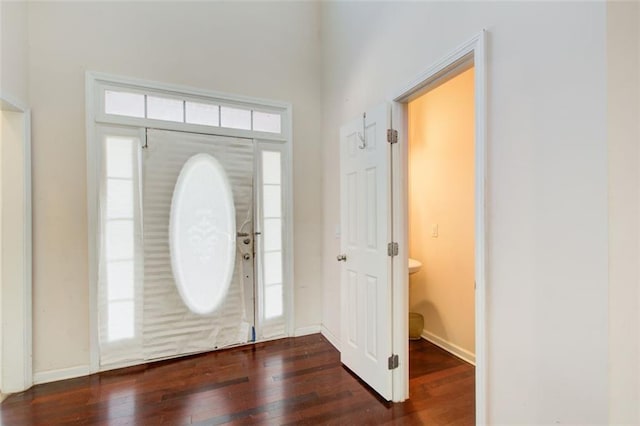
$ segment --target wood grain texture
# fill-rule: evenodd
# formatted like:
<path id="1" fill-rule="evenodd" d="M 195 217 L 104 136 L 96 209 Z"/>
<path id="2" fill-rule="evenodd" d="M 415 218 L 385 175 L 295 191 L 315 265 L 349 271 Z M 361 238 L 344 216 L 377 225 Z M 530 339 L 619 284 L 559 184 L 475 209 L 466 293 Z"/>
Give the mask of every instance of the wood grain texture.
<path id="1" fill-rule="evenodd" d="M 320 334 L 315 334 L 213 352 L 36 386 L 27 391 L 9 396 L 0 406 L 1 425 L 162 425 L 275 424 L 279 425 L 356 424 L 447 424 L 474 425 L 474 367 L 423 340 L 410 342 L 410 400 L 395 405 L 384 401 L 340 364 L 338 352 Z"/>

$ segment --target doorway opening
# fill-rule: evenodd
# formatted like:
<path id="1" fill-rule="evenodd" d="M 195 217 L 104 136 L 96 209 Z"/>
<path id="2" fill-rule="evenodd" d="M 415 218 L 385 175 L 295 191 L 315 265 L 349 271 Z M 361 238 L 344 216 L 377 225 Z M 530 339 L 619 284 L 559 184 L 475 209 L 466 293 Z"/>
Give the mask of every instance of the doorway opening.
<path id="1" fill-rule="evenodd" d="M 473 418 L 475 346 L 475 235 L 474 229 L 475 201 L 474 141 L 475 137 L 474 68 L 468 64 L 407 103 L 408 169 L 408 206 L 409 304 L 409 380 L 440 370 L 455 368 L 459 373 L 453 377 L 450 384 L 460 398 L 449 401 Z"/>
<path id="2" fill-rule="evenodd" d="M 398 143 L 393 145 L 392 158 L 393 173 L 392 178 L 392 202 L 395 219 L 392 224 L 394 240 L 398 243 L 398 255 L 395 259 L 393 271 L 393 309 L 393 349 L 400 359 L 398 368 L 394 370 L 394 401 L 403 401 L 410 397 L 409 323 L 408 318 L 411 307 L 426 314 L 425 322 L 431 319 L 434 323 L 424 325 L 422 335 L 435 341 L 439 333 L 443 333 L 443 324 L 438 325 L 438 318 L 433 307 L 429 311 L 427 302 L 421 307 L 420 300 L 425 297 L 427 291 L 435 292 L 436 283 L 425 288 L 416 288 L 415 295 L 410 287 L 409 258 L 420 255 L 416 246 L 423 242 L 412 239 L 410 219 L 410 104 L 426 93 L 435 93 L 466 72 L 472 72 L 473 117 L 472 122 L 473 146 L 471 159 L 473 180 L 473 206 L 458 204 L 457 212 L 472 209 L 473 225 L 473 279 L 468 279 L 473 287 L 473 337 L 455 344 L 467 352 L 448 346 L 447 351 L 456 351 L 458 357 L 475 363 L 474 382 L 475 422 L 481 424 L 487 423 L 487 405 L 486 390 L 487 386 L 486 291 L 487 282 L 486 223 L 486 122 L 487 118 L 486 95 L 486 45 L 487 33 L 483 30 L 439 60 L 403 87 L 393 99 L 393 123 L 398 132 Z M 420 223 L 429 243 L 438 242 L 441 249 L 451 237 L 451 230 L 445 219 L 427 218 Z M 441 119 L 443 125 L 448 122 L 457 129 L 455 102 L 451 113 Z M 423 275 L 432 266 L 425 260 L 422 265 Z M 449 305 L 457 303 L 457 295 L 453 292 L 450 296 Z M 451 322 L 442 312 L 439 320 Z M 453 330 L 447 329 L 447 336 L 453 339 Z M 439 346 L 446 346 L 442 339 L 437 342 Z M 444 186 L 447 197 L 450 185 Z M 431 173 L 425 168 L 422 173 Z M 456 332 L 456 339 L 462 335 Z M 424 219 L 425 212 L 420 213 Z"/>

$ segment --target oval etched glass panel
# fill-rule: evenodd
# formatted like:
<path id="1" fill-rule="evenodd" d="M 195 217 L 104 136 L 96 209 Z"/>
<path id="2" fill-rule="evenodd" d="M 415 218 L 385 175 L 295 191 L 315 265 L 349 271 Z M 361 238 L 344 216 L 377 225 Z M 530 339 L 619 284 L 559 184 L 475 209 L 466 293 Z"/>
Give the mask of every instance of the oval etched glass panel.
<path id="1" fill-rule="evenodd" d="M 186 306 L 194 313 L 207 314 L 215 311 L 227 293 L 234 273 L 236 236 L 235 225 L 235 210 L 232 191 L 228 178 L 222 166 L 213 156 L 206 154 L 197 154 L 190 158 L 184 165 L 177 180 L 172 199 L 170 219 L 170 246 L 172 269 L 177 288 Z"/>

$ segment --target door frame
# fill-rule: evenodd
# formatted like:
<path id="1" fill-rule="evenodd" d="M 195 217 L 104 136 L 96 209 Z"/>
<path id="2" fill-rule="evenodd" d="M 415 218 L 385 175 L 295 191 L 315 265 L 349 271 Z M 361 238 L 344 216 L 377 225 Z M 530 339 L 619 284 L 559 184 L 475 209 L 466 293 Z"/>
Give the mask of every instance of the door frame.
<path id="1" fill-rule="evenodd" d="M 269 145 L 282 154 L 282 198 L 283 228 L 282 243 L 285 254 L 283 258 L 283 290 L 285 294 L 283 302 L 285 333 L 281 335 L 261 339 L 256 342 L 305 334 L 306 330 L 295 328 L 295 293 L 299 286 L 294 280 L 294 230 L 293 215 L 294 211 L 293 176 L 293 133 L 292 104 L 288 102 L 238 95 L 181 85 L 91 71 L 86 71 L 85 86 L 87 185 L 88 244 L 89 260 L 88 276 L 89 288 L 89 365 L 65 371 L 64 374 L 48 375 L 37 383 L 41 383 L 83 376 L 102 371 L 99 360 L 98 311 L 98 276 L 99 254 L 98 246 L 99 224 L 99 178 L 97 174 L 99 159 L 97 128 L 101 125 L 110 125 L 137 129 L 150 128 L 252 139 L 259 148 L 257 152 Z M 249 130 L 205 126 L 184 123 L 106 114 L 103 107 L 104 101 L 102 93 L 105 89 L 129 91 L 142 94 L 184 98 L 190 100 L 211 102 L 215 104 L 269 112 L 280 112 L 282 117 L 282 128 L 280 134 Z M 123 365 L 114 368 L 129 366 Z"/>
<path id="2" fill-rule="evenodd" d="M 475 336 L 476 368 L 475 392 L 476 406 L 476 424 L 487 424 L 487 401 L 486 397 L 487 381 L 486 302 L 487 267 L 486 232 L 486 150 L 487 108 L 486 31 L 483 30 L 453 50 L 396 92 L 392 99 L 392 123 L 398 131 L 398 142 L 392 160 L 393 167 L 392 186 L 393 195 L 392 202 L 394 214 L 393 232 L 399 245 L 399 255 L 393 269 L 393 293 L 398 296 L 393 298 L 393 343 L 394 353 L 398 354 L 400 359 L 399 367 L 394 372 L 394 401 L 403 401 L 409 397 L 408 329 L 409 296 L 408 287 L 408 107 L 409 101 L 428 91 L 472 64 L 475 69 L 475 183 L 475 278 L 476 282 L 475 295 Z"/>
<path id="3" fill-rule="evenodd" d="M 2 299 L 3 306 L 20 306 L 19 313 L 13 312 L 7 313 L 3 308 L 0 323 L 2 328 L 0 348 L 3 352 L 0 374 L 2 374 L 2 390 L 9 393 L 22 391 L 31 387 L 33 383 L 32 318 L 32 221 L 31 160 L 31 111 L 29 107 L 21 102 L 5 94 L 0 94 L 0 110 L 19 114 L 22 127 L 22 152 L 23 156 L 22 171 L 23 180 L 22 197 L 22 206 L 24 210 L 20 223 L 23 251 L 17 256 L 22 264 L 21 279 L 19 283 L 0 282 L 2 287 L 0 291 L 12 294 L 11 300 Z M 7 357 L 4 347 L 10 347 L 11 358 Z"/>

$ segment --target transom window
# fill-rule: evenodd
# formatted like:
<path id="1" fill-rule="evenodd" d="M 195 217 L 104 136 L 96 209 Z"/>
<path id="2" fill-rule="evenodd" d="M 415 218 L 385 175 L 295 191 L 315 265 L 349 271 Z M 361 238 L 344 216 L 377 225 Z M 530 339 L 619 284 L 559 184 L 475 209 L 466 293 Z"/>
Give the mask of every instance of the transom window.
<path id="1" fill-rule="evenodd" d="M 101 94 L 104 99 L 104 113 L 107 115 L 146 119 L 232 129 L 236 129 L 277 134 L 282 134 L 282 112 L 256 109 L 248 106 L 227 105 L 177 96 L 176 97 L 157 94 L 138 93 L 134 91 L 129 91 L 124 88 L 104 88 Z"/>

